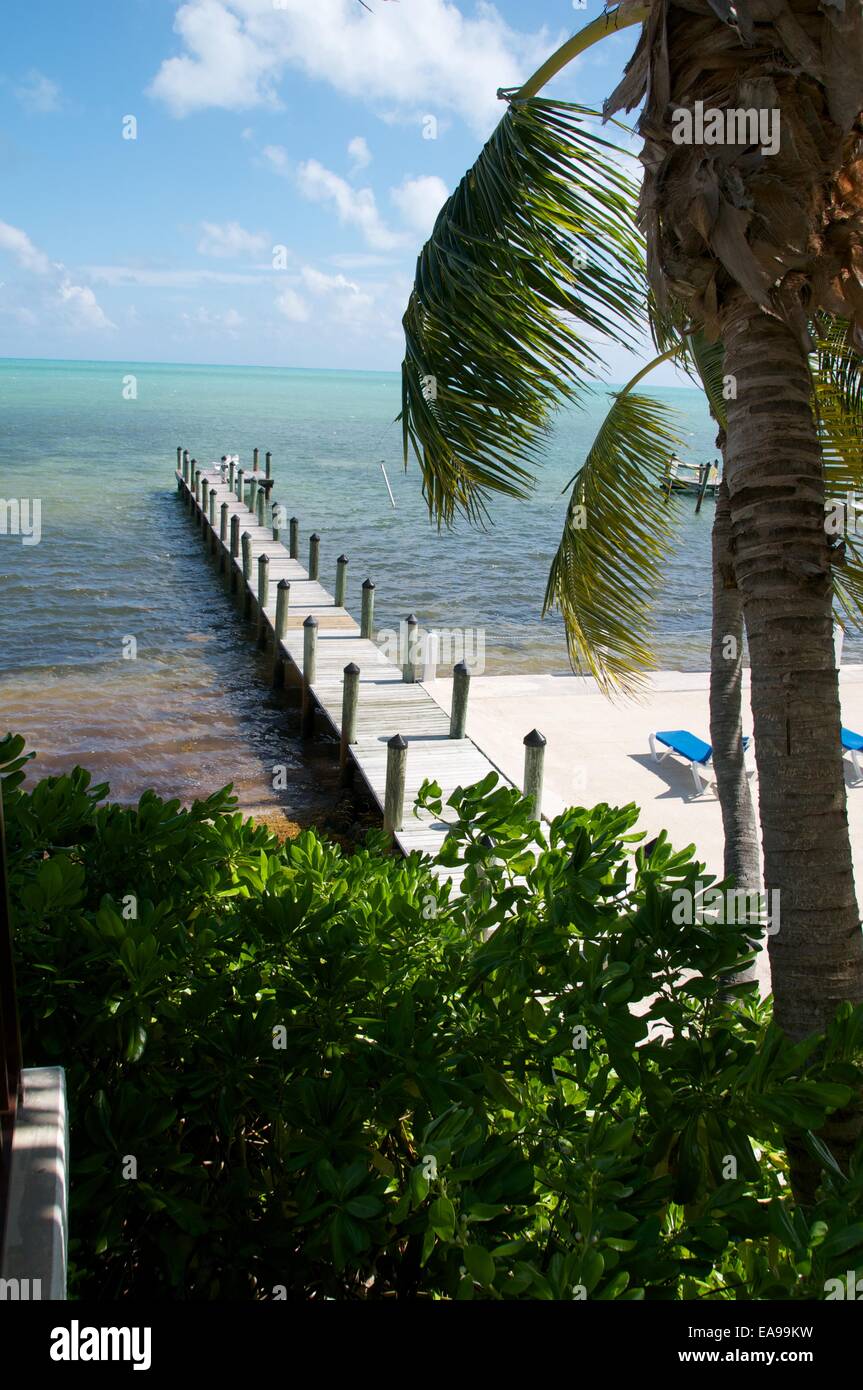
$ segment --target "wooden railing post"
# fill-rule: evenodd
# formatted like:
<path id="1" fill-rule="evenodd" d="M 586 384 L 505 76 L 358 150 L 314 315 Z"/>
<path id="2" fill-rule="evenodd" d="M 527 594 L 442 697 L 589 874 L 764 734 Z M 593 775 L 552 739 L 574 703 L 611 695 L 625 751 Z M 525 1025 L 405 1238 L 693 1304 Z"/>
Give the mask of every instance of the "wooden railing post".
<path id="1" fill-rule="evenodd" d="M 265 457 L 265 474 L 268 479 L 272 476 L 272 453 L 267 450 Z"/>
<path id="2" fill-rule="evenodd" d="M 249 618 L 251 611 L 251 591 L 252 569 L 251 537 L 248 532 L 243 532 L 241 539 L 242 549 L 243 595 L 243 611 L 244 617 Z"/>
<path id="3" fill-rule="evenodd" d="M 319 576 L 320 537 L 316 532 L 310 536 L 309 549 L 308 573 L 310 579 L 317 580 Z"/>
<path id="4" fill-rule="evenodd" d="M 253 451 L 253 468 L 254 472 L 259 472 L 259 448 L 255 447 Z"/>
<path id="5" fill-rule="evenodd" d="M 525 750 L 523 795 L 531 802 L 531 814 L 533 819 L 540 820 L 542 808 L 544 762 L 547 740 L 538 730 L 534 729 L 523 740 Z"/>
<path id="6" fill-rule="evenodd" d="M 277 585 L 277 599 L 276 608 L 272 681 L 274 687 L 282 684 L 284 676 L 284 662 L 281 652 L 281 644 L 287 635 L 290 597 L 290 585 L 289 580 L 282 578 Z"/>
<path id="7" fill-rule="evenodd" d="M 257 638 L 258 646 L 263 648 L 266 644 L 266 616 L 265 611 L 269 601 L 269 557 L 265 554 L 258 556 L 258 615 Z"/>
<path id="8" fill-rule="evenodd" d="M 416 648 L 418 621 L 415 615 L 411 613 L 406 621 L 406 649 L 403 654 L 402 665 L 402 673 L 403 681 L 409 683 L 415 683 L 417 679 L 417 657 Z"/>
<path id="9" fill-rule="evenodd" d="M 346 599 L 347 571 L 349 562 L 347 557 L 343 554 L 338 558 L 337 565 L 334 600 L 334 606 L 339 607 L 344 607 Z"/>
<path id="10" fill-rule="evenodd" d="M 349 784 L 352 778 L 352 767 L 350 759 L 350 746 L 357 742 L 357 727 L 360 669 L 356 663 L 350 663 L 344 667 L 340 754 L 341 781 L 343 785 Z"/>
<path id="11" fill-rule="evenodd" d="M 465 737 L 468 700 L 471 676 L 466 662 L 462 661 L 453 666 L 453 684 L 450 729 L 450 738 L 461 739 Z"/>
<path id="12" fill-rule="evenodd" d="M 289 554 L 291 559 L 298 559 L 299 551 L 299 522 L 297 517 L 291 517 L 289 524 Z"/>
<path id="13" fill-rule="evenodd" d="M 403 826 L 408 743 L 401 735 L 396 734 L 388 741 L 383 828 L 385 832 L 392 839 Z"/>
<path id="14" fill-rule="evenodd" d="M 243 504 L 245 500 L 245 471 L 241 466 L 237 471 L 237 499 Z"/>
<path id="15" fill-rule="evenodd" d="M 374 635 L 374 618 L 375 584 L 368 577 L 362 587 L 361 634 L 362 638 L 372 640 Z"/>
<path id="16" fill-rule="evenodd" d="M 228 519 L 229 509 L 229 504 L 222 501 L 220 509 L 220 523 L 219 540 L 220 544 L 219 553 L 220 560 L 219 567 L 221 573 L 225 572 L 227 560 L 226 551 L 228 540 L 228 529 L 229 523 Z"/>
<path id="17" fill-rule="evenodd" d="M 304 622 L 304 647 L 302 681 L 302 697 L 301 730 L 302 737 L 309 738 L 314 734 L 315 715 L 312 688 L 316 678 L 316 659 L 318 624 L 313 616 L 309 615 Z"/>
<path id="18" fill-rule="evenodd" d="M 239 557 L 241 545 L 240 536 L 240 516 L 236 514 L 231 517 L 230 528 L 230 562 L 229 566 L 230 578 L 230 592 L 236 593 L 238 581 L 237 569 L 234 561 Z"/>

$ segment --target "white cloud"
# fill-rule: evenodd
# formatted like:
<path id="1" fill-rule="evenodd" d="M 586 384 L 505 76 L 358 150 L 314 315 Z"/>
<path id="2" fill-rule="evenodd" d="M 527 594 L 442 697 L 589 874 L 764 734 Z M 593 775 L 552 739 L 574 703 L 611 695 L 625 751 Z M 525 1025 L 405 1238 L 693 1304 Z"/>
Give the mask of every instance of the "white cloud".
<path id="1" fill-rule="evenodd" d="M 337 320 L 355 325 L 366 322 L 369 312 L 374 305 L 374 297 L 361 289 L 359 285 L 342 275 L 328 275 L 311 267 L 304 267 L 301 272 L 302 279 L 306 287 L 311 294 L 328 302 L 332 316 Z"/>
<path id="2" fill-rule="evenodd" d="M 23 81 L 15 90 L 15 96 L 23 108 L 31 114 L 49 114 L 60 110 L 60 86 L 36 69 L 31 69 Z"/>
<path id="3" fill-rule="evenodd" d="M 230 308 L 223 314 L 213 312 L 207 308 L 201 307 L 193 313 L 184 312 L 180 317 L 183 323 L 190 327 L 226 332 L 233 336 L 245 321 L 236 309 Z"/>
<path id="4" fill-rule="evenodd" d="M 308 307 L 299 294 L 291 288 L 285 288 L 277 297 L 275 301 L 276 306 L 280 313 L 291 322 L 299 323 L 308 321 L 309 317 Z"/>
<path id="5" fill-rule="evenodd" d="M 35 246 L 27 234 L 22 230 L 4 222 L 0 222 L 0 249 L 11 253 L 21 267 L 36 274 L 43 275 L 50 273 L 52 269 L 52 264 L 48 257 Z"/>
<path id="6" fill-rule="evenodd" d="M 370 188 L 354 189 L 342 178 L 313 159 L 299 165 L 298 182 L 301 192 L 308 200 L 333 205 L 342 223 L 356 227 L 362 234 L 368 245 L 378 250 L 389 250 L 399 245 L 400 238 L 389 230 L 380 215 L 373 192 Z"/>
<path id="7" fill-rule="evenodd" d="M 220 259 L 236 259 L 243 256 L 257 256 L 263 254 L 269 244 L 267 238 L 262 235 L 249 232 L 236 221 L 220 224 L 203 221 L 201 225 L 202 235 L 197 248 L 200 254 Z"/>
<path id="8" fill-rule="evenodd" d="M 115 265 L 93 265 L 86 268 L 87 275 L 96 283 L 114 286 L 138 286 L 146 288 L 193 289 L 205 284 L 238 285 L 257 284 L 270 277 L 250 271 L 225 272 L 196 269 L 170 269 Z"/>
<path id="9" fill-rule="evenodd" d="M 262 151 L 262 156 L 274 171 L 285 176 L 289 169 L 289 164 L 287 152 L 284 147 L 276 145 L 266 145 Z"/>
<path id="10" fill-rule="evenodd" d="M 548 55 L 563 37 L 544 28 L 527 34 L 513 29 L 488 0 L 480 0 L 469 17 L 451 0 L 390 4 L 373 14 L 353 0 L 281 0 L 277 9 L 271 0 L 187 0 L 177 10 L 174 27 L 181 40 L 182 55 L 164 60 L 149 90 L 177 116 L 208 107 L 235 109 L 277 105 L 276 87 L 287 70 L 295 69 L 333 86 L 338 92 L 373 104 L 390 103 L 406 115 L 456 113 L 482 134 L 496 122 L 502 112 L 496 89 L 519 85 Z"/>
<path id="11" fill-rule="evenodd" d="M 398 209 L 405 224 L 425 237 L 430 233 L 438 213 L 449 196 L 449 190 L 443 180 L 436 176 L 422 176 L 414 178 L 406 178 L 400 186 L 391 190 L 391 199 Z"/>
<path id="12" fill-rule="evenodd" d="M 67 279 L 59 286 L 59 297 L 67 311 L 66 317 L 71 327 L 85 329 L 111 330 L 114 326 L 99 305 L 92 289 L 88 287 L 75 285 Z"/>
<path id="13" fill-rule="evenodd" d="M 371 163 L 372 157 L 367 141 L 361 136 L 356 136 L 351 139 L 347 146 L 347 150 L 351 163 L 351 172 L 356 173 L 366 168 Z"/>
<path id="14" fill-rule="evenodd" d="M 64 264 L 52 261 L 37 247 L 24 230 L 0 221 L 0 251 L 4 250 L 13 256 L 21 268 L 36 276 L 42 287 L 37 297 L 36 312 L 28 305 L 19 306 L 18 312 L 19 322 L 28 324 L 43 314 L 67 328 L 107 330 L 116 327 L 100 307 L 92 288 L 74 284 Z"/>

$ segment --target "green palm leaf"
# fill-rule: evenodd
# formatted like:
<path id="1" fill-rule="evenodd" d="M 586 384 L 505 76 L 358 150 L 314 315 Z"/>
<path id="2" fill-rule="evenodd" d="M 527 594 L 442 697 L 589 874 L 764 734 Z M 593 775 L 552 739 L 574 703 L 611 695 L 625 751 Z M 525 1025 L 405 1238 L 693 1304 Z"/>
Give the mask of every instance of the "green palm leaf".
<path id="1" fill-rule="evenodd" d="M 552 411 L 602 374 L 597 337 L 632 345 L 645 316 L 642 242 L 635 226 L 636 187 L 618 167 L 615 147 L 588 125 L 597 114 L 569 104 L 536 99 L 513 100 L 473 167 L 440 212 L 431 237 L 419 256 L 414 287 L 404 319 L 406 351 L 402 375 L 402 418 L 406 466 L 411 446 L 420 461 L 425 499 L 440 525 L 460 513 L 475 521 L 484 517 L 490 493 L 525 496 L 541 458 L 541 444 Z"/>
<path id="2" fill-rule="evenodd" d="M 633 392 L 634 385 L 662 359 L 676 355 L 673 349 L 647 366 L 614 398 L 584 463 L 574 478 L 561 541 L 550 571 L 543 612 L 558 609 L 564 618 L 570 659 L 575 669 L 593 675 L 604 693 L 634 693 L 643 682 L 644 673 L 656 665 L 649 634 L 651 608 L 662 577 L 663 560 L 672 540 L 678 518 L 677 501 L 666 498 L 661 490 L 667 462 L 680 442 L 672 427 L 674 412 L 654 399 Z"/>

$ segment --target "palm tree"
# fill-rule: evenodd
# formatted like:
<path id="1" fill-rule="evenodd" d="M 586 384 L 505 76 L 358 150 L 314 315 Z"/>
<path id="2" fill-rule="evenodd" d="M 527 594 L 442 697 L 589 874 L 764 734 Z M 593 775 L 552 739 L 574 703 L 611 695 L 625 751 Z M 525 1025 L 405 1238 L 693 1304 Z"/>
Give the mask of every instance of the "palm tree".
<path id="1" fill-rule="evenodd" d="M 717 572 L 730 555 L 749 644 L 765 885 L 781 893 L 781 930 L 769 940 L 777 1022 L 795 1039 L 822 1028 L 843 1000 L 863 1000 L 863 949 L 849 840 L 832 629 L 835 594 L 859 614 L 863 594 L 863 566 L 852 537 L 832 551 L 824 526 L 825 499 L 840 481 L 859 488 L 863 467 L 839 408 L 859 399 L 859 348 L 863 342 L 863 20 L 860 10 L 793 0 L 770 7 L 720 0 L 625 0 L 572 38 L 519 91 L 506 93 L 506 115 L 441 213 L 418 261 L 416 282 L 404 320 L 403 419 L 406 461 L 411 445 L 419 458 L 429 509 L 439 522 L 483 516 L 491 492 L 525 495 L 550 413 L 562 400 L 579 400 L 601 367 L 588 335 L 598 333 L 629 346 L 639 338 L 649 291 L 661 337 L 672 324 L 721 347 L 726 381 L 725 462 L 726 493 L 717 512 Z M 574 481 L 570 509 L 587 504 L 588 529 L 566 523 L 549 590 L 566 621 L 571 656 L 608 691 L 631 689 L 653 662 L 644 622 L 674 525 L 659 502 L 658 473 L 667 455 L 657 403 L 629 389 L 617 407 L 617 425 L 599 437 Z M 536 96 L 567 62 L 610 31 L 641 23 L 641 38 L 605 115 L 644 103 L 639 122 L 645 173 L 637 207 L 647 255 L 632 216 L 636 191 L 585 109 Z M 698 101 L 719 112 L 754 109 L 778 116 L 782 143 L 773 156 L 755 144 L 675 144 L 676 112 L 692 112 Z M 812 364 L 815 347 L 824 377 L 813 398 Z M 613 548 L 618 546 L 633 568 L 627 577 Z M 724 697 L 715 689 L 717 729 Z"/>

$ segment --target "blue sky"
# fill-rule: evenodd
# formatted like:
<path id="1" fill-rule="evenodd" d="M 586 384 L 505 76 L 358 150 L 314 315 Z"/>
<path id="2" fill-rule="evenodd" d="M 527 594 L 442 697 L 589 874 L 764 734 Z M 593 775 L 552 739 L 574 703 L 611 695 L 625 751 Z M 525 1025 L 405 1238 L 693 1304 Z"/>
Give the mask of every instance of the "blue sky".
<path id="1" fill-rule="evenodd" d="M 463 0 L 368 0 L 372 13 L 353 0 L 5 0 L 0 84 L 0 356 L 396 369 L 402 357 L 401 321 L 416 257 L 442 201 L 474 158 L 500 113 L 495 90 L 522 81 L 569 33 L 601 11 L 598 0 L 576 10 L 570 0 L 500 1 L 494 5 Z M 634 44 L 634 28 L 587 54 L 549 91 L 593 106 L 611 91 Z M 632 362 L 617 350 L 609 354 L 610 379 L 620 379 Z"/>

